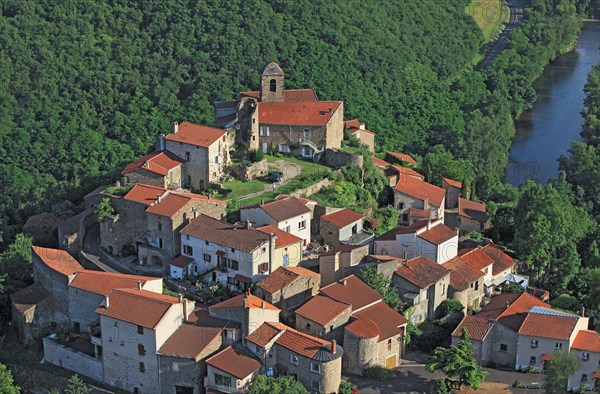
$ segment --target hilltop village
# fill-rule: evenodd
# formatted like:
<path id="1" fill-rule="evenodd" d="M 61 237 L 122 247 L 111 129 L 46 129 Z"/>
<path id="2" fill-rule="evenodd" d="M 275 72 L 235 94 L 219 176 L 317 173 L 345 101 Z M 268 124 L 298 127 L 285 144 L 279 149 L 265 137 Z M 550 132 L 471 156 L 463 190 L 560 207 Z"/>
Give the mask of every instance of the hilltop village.
<path id="1" fill-rule="evenodd" d="M 24 228 L 32 234 L 57 232 L 59 249 L 33 246 L 33 284 L 11 295 L 12 321 L 22 342 L 43 340 L 44 361 L 119 389 L 137 393 L 245 393 L 258 377 L 294 376 L 311 393 L 337 393 L 345 374 L 368 376 L 374 368 L 391 369 L 400 367 L 414 328 L 454 323 L 447 345 L 459 343 L 462 331 L 466 332 L 481 366 L 542 372 L 556 349 L 570 350 L 581 361 L 564 389 L 579 390 L 600 381 L 600 334 L 589 329 L 589 318 L 551 308 L 547 289 L 533 289 L 505 248 L 480 235 L 490 226 L 486 203 L 477 200 L 465 181 L 443 178 L 439 184 L 429 183 L 418 161 L 408 153 L 377 152 L 374 132 L 358 119 L 345 119 L 342 101 L 321 101 L 314 89 L 285 89 L 285 72 L 273 61 L 260 70 L 260 90 L 240 92 L 234 101 L 215 102 L 215 126 L 201 125 L 179 119 L 157 140 L 155 150 L 125 166 L 115 183 L 98 188 L 84 197 L 84 210 L 69 216 L 46 213 L 30 218 Z M 371 165 L 385 178 L 386 207 L 396 213 L 391 227 L 382 233 L 373 212 L 385 204 L 360 210 L 324 204 L 317 195 L 331 184 L 331 178 L 352 167 L 362 177 Z M 308 171 L 322 175 L 308 183 Z M 385 291 L 374 284 L 384 277 Z"/>

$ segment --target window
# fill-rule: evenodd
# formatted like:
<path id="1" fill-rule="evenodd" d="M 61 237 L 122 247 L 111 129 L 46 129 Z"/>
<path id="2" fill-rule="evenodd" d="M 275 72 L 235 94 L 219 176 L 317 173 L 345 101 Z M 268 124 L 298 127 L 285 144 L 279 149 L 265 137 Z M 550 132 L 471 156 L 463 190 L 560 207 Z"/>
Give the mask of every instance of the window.
<path id="1" fill-rule="evenodd" d="M 310 323 L 306 323 L 306 329 L 310 329 L 311 327 Z"/>
<path id="2" fill-rule="evenodd" d="M 316 390 L 320 391 L 320 382 L 318 381 L 311 381 L 311 390 Z"/>
<path id="3" fill-rule="evenodd" d="M 203 258 L 205 262 L 209 262 L 210 264 L 211 260 L 211 255 L 207 253 L 204 253 Z"/>
<path id="4" fill-rule="evenodd" d="M 590 357 L 590 354 L 586 352 L 583 352 L 582 355 L 582 360 L 584 361 L 588 361 Z"/>
<path id="5" fill-rule="evenodd" d="M 220 163 L 220 156 L 215 156 L 215 163 L 218 164 Z"/>
<path id="6" fill-rule="evenodd" d="M 303 138 L 306 140 L 310 139 L 310 131 L 307 129 L 305 129 L 303 133 Z"/>
<path id="7" fill-rule="evenodd" d="M 145 355 L 146 353 L 145 348 L 143 344 L 138 344 L 138 355 Z"/>
<path id="8" fill-rule="evenodd" d="M 137 329 L 138 334 L 139 334 L 143 335 L 144 333 L 144 327 L 139 325 L 138 324 Z"/>
<path id="9" fill-rule="evenodd" d="M 139 372 L 144 373 L 146 372 L 145 368 L 145 364 L 144 362 L 140 362 L 139 365 Z"/>
<path id="10" fill-rule="evenodd" d="M 478 281 L 476 282 L 475 283 L 474 288 L 475 286 L 475 290 L 476 292 L 479 288 L 479 283 Z"/>
<path id="11" fill-rule="evenodd" d="M 507 344 L 500 344 L 500 351 L 503 352 L 507 352 L 508 348 Z"/>
<path id="12" fill-rule="evenodd" d="M 268 271 L 268 263 L 262 263 L 258 265 L 258 270 L 260 274 L 264 273 Z"/>
<path id="13" fill-rule="evenodd" d="M 209 241 L 205 241 L 206 246 L 207 245 L 210 245 L 210 242 Z M 188 237 L 188 239 L 189 239 L 189 238 Z"/>
<path id="14" fill-rule="evenodd" d="M 173 361 L 172 366 L 173 371 L 178 372 L 179 370 L 179 364 L 178 362 L 174 362 Z"/>
<path id="15" fill-rule="evenodd" d="M 163 247 L 163 240 L 162 238 L 158 238 L 158 246 L 161 250 Z"/>
<path id="16" fill-rule="evenodd" d="M 311 362 L 311 372 L 318 373 L 320 373 L 320 364 L 314 363 Z"/>
<path id="17" fill-rule="evenodd" d="M 531 365 L 535 365 L 536 363 L 536 358 L 535 356 L 531 356 L 530 359 L 530 363 Z"/>
<path id="18" fill-rule="evenodd" d="M 390 337 L 387 341 L 387 349 L 389 352 L 392 348 L 392 340 Z"/>
<path id="19" fill-rule="evenodd" d="M 272 92 L 276 92 L 277 90 L 277 83 L 276 79 L 271 79 L 270 82 L 270 91 Z"/>
<path id="20" fill-rule="evenodd" d="M 231 252 L 235 252 L 235 249 L 233 248 L 230 249 Z"/>
<path id="21" fill-rule="evenodd" d="M 445 294 L 446 286 L 445 284 L 440 285 L 442 286 L 442 290 L 441 293 L 442 295 Z"/>
<path id="22" fill-rule="evenodd" d="M 278 151 L 281 153 L 290 153 L 291 151 L 290 147 L 287 145 L 283 144 L 279 144 L 278 147 Z"/>
<path id="23" fill-rule="evenodd" d="M 80 322 L 73 322 L 73 330 L 75 334 L 76 332 L 76 334 L 80 333 Z"/>
<path id="24" fill-rule="evenodd" d="M 562 349 L 563 345 L 562 343 L 555 343 L 555 349 Z"/>
<path id="25" fill-rule="evenodd" d="M 582 374 L 581 380 L 582 382 L 586 382 L 588 379 L 587 374 Z"/>
<path id="26" fill-rule="evenodd" d="M 329 327 L 329 331 L 333 331 L 334 329 L 334 325 L 330 325 Z"/>
<path id="27" fill-rule="evenodd" d="M 285 227 L 284 230 L 286 232 L 290 233 L 291 229 L 291 225 L 290 227 L 289 225 Z"/>
<path id="28" fill-rule="evenodd" d="M 260 129 L 260 136 L 269 136 L 270 134 L 270 132 L 269 127 L 265 126 L 261 126 Z"/>
<path id="29" fill-rule="evenodd" d="M 408 220 L 408 214 L 403 214 L 402 216 L 402 220 L 403 222 L 407 222 Z"/>
<path id="30" fill-rule="evenodd" d="M 184 255 L 185 254 L 191 256 L 193 256 L 193 249 L 192 247 L 188 245 L 184 245 L 183 248 Z"/>
<path id="31" fill-rule="evenodd" d="M 531 347 L 533 348 L 537 348 L 538 346 L 538 340 L 536 339 L 532 339 L 531 342 Z"/>
<path id="32" fill-rule="evenodd" d="M 229 265 L 228 263 L 229 268 L 234 270 L 238 270 L 238 261 L 233 260 L 229 260 Z"/>
<path id="33" fill-rule="evenodd" d="M 185 155 L 186 161 L 189 162 L 190 162 L 191 158 L 191 156 L 190 152 L 186 152 Z"/>
<path id="34" fill-rule="evenodd" d="M 306 228 L 306 220 L 301 220 L 303 221 L 300 221 L 298 225 L 298 229 L 301 230 Z"/>
<path id="35" fill-rule="evenodd" d="M 162 231 L 162 223 L 159 222 L 157 226 L 158 230 L 158 231 Z"/>
<path id="36" fill-rule="evenodd" d="M 397 208 L 400 210 L 403 210 L 405 206 L 406 205 L 402 202 L 399 203 Z"/>
<path id="37" fill-rule="evenodd" d="M 290 358 L 290 362 L 295 365 L 298 365 L 298 359 L 297 355 L 293 354 L 291 354 Z"/>
<path id="38" fill-rule="evenodd" d="M 218 374 L 215 373 L 215 384 L 221 386 L 231 387 L 231 378 L 229 377 Z"/>

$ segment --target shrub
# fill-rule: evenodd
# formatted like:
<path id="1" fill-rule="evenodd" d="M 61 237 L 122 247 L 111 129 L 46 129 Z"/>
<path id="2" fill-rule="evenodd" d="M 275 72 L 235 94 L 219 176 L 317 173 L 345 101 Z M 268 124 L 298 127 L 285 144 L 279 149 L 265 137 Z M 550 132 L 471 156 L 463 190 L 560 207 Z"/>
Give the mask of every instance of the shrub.
<path id="1" fill-rule="evenodd" d="M 343 381 L 342 380 L 339 386 L 339 391 L 338 389 L 339 394 L 352 394 L 352 386 L 349 382 Z"/>
<path id="2" fill-rule="evenodd" d="M 392 379 L 396 376 L 391 370 L 378 365 L 377 365 L 366 368 L 363 373 L 366 378 L 373 379 L 379 381 L 387 381 Z"/>
<path id="3" fill-rule="evenodd" d="M 474 231 L 470 233 L 469 232 L 469 237 L 474 240 L 481 240 L 482 236 L 482 234 L 480 232 Z"/>
<path id="4" fill-rule="evenodd" d="M 446 316 L 454 312 L 462 311 L 464 307 L 463 306 L 460 301 L 453 299 L 447 299 L 442 302 L 440 306 L 440 310 L 443 316 Z"/>
<path id="5" fill-rule="evenodd" d="M 527 386 L 519 380 L 517 380 L 513 382 L 513 387 L 516 388 L 524 388 Z"/>

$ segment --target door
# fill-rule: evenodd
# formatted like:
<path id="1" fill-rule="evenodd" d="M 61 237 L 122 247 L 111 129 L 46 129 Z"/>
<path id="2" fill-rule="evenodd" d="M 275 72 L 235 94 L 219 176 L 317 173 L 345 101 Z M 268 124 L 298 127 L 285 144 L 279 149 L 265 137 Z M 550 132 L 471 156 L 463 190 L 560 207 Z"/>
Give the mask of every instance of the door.
<path id="1" fill-rule="evenodd" d="M 385 364 L 387 369 L 395 368 L 396 366 L 396 355 L 394 355 L 387 358 L 386 357 L 386 362 Z"/>
<path id="2" fill-rule="evenodd" d="M 268 144 L 265 142 L 263 142 L 262 145 L 262 150 L 264 154 L 267 154 L 268 152 Z"/>
<path id="3" fill-rule="evenodd" d="M 284 257 L 283 260 L 283 266 L 288 266 L 289 262 L 289 255 L 285 254 L 287 255 L 282 256 Z"/>

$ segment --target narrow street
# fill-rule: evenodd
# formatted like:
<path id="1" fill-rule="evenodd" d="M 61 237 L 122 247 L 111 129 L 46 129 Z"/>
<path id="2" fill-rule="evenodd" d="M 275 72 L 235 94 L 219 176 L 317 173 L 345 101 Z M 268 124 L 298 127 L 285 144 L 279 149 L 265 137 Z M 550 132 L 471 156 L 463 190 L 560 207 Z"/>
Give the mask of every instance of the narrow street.
<path id="1" fill-rule="evenodd" d="M 479 70 L 483 69 L 489 66 L 494 59 L 504 50 L 507 44 L 507 38 L 514 29 L 519 26 L 523 19 L 523 8 L 520 0 L 506 0 L 510 13 L 510 17 L 509 22 L 492 48 L 487 53 L 484 59 L 475 67 Z"/>

